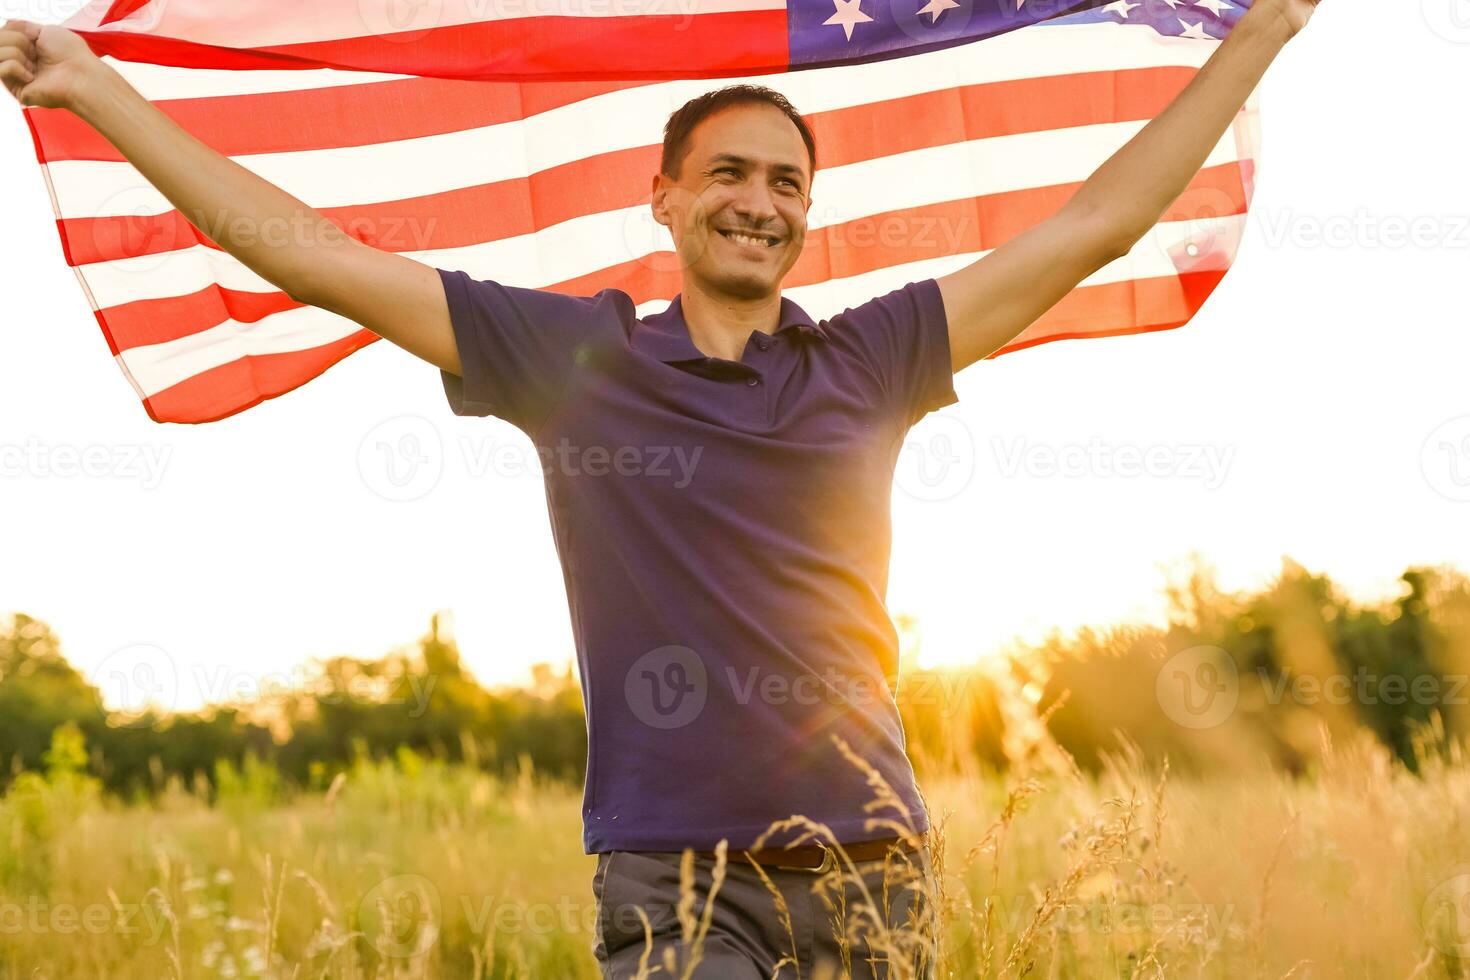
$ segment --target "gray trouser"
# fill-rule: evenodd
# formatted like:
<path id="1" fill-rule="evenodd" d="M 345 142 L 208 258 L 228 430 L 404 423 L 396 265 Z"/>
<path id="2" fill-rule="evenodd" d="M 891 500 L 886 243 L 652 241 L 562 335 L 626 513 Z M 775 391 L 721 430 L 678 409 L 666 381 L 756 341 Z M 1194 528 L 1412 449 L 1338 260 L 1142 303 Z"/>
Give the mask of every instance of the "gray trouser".
<path id="1" fill-rule="evenodd" d="M 770 887 L 747 859 L 730 858 L 692 976 L 701 980 L 821 980 L 933 980 L 933 871 L 927 848 L 902 858 L 882 859 L 839 865 L 830 872 L 762 866 Z M 592 887 L 597 903 L 597 921 L 593 951 L 606 980 L 634 980 L 648 948 L 646 977 L 669 977 L 665 956 L 673 956 L 673 976 L 681 975 L 692 953 L 678 918 L 680 853 L 616 851 L 599 854 Z M 713 859 L 695 857 L 693 920 L 701 922 L 712 881 Z M 649 921 L 652 944 L 647 944 L 640 908 Z M 772 886 L 781 895 L 790 927 L 773 895 Z"/>

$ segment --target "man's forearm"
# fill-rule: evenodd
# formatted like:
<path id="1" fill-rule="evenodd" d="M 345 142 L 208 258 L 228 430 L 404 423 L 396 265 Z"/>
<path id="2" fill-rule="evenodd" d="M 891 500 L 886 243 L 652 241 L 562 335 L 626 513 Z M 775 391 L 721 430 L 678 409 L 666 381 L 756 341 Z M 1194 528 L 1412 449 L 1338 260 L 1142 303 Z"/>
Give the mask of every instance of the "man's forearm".
<path id="1" fill-rule="evenodd" d="M 1291 34 L 1290 28 L 1265 0 L 1258 0 L 1258 6 L 1247 12 L 1183 91 L 1156 117 L 1102 165 L 1079 190 L 1069 203 L 1101 218 L 1102 226 L 1114 235 L 1119 255 L 1141 239 L 1180 195 L 1202 166 Z"/>
<path id="2" fill-rule="evenodd" d="M 318 287 L 313 269 L 321 267 L 322 249 L 349 248 L 360 245 L 317 211 L 199 141 L 145 99 L 108 65 L 99 62 L 94 75 L 71 109 L 111 142 L 185 217 L 229 253 L 266 280 L 301 301 L 312 302 Z M 285 247 L 272 232 L 277 226 L 293 230 Z"/>

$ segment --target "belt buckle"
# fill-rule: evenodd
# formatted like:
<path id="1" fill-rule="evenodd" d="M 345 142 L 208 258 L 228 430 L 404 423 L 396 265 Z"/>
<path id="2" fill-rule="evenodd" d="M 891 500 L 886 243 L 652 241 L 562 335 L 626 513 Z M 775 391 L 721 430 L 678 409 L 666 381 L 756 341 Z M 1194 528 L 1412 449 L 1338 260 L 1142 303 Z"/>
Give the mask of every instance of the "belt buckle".
<path id="1" fill-rule="evenodd" d="M 815 868 L 801 868 L 798 870 L 808 871 L 815 875 L 820 875 L 829 873 L 836 868 L 835 850 L 829 845 L 818 843 L 823 848 L 824 854 L 822 864 Z"/>
<path id="2" fill-rule="evenodd" d="M 801 865 L 774 863 L 769 866 L 784 871 L 808 872 L 817 875 L 829 873 L 837 867 L 836 852 L 832 847 L 818 842 L 816 846 L 822 847 L 824 853 L 822 863 L 816 867 L 807 867 Z M 754 858 L 753 853 L 746 851 L 747 858 L 759 867 L 764 866 Z"/>

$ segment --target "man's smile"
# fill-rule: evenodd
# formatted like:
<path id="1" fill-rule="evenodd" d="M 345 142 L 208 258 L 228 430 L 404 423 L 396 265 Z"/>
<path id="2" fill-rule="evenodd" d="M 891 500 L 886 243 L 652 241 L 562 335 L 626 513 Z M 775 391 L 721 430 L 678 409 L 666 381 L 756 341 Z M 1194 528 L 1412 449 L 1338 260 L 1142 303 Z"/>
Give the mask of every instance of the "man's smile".
<path id="1" fill-rule="evenodd" d="M 766 250 L 775 248 L 785 240 L 783 239 L 760 233 L 750 233 L 718 228 L 715 230 L 723 237 L 732 242 L 745 248 Z"/>

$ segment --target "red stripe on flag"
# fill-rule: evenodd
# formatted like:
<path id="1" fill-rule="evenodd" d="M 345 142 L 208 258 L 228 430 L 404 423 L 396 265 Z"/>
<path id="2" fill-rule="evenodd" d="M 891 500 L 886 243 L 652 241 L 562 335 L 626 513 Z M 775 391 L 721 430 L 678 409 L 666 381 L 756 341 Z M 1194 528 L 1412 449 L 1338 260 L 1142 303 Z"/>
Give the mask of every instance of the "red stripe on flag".
<path id="1" fill-rule="evenodd" d="M 104 327 L 116 351 L 176 340 L 212 328 L 229 319 L 245 323 L 254 323 L 270 315 L 302 306 L 283 292 L 258 293 L 234 290 L 214 284 L 186 296 L 143 300 L 111 307 L 103 311 Z"/>
<path id="2" fill-rule="evenodd" d="M 309 69 L 322 67 L 446 78 L 512 81 L 571 80 L 615 76 L 627 79 L 705 78 L 783 72 L 788 68 L 787 12 L 783 9 L 699 14 L 607 17 L 529 17 L 441 27 L 430 30 L 252 48 L 229 48 L 152 35 L 101 31 L 79 31 L 95 52 L 130 61 L 191 68 L 240 69 Z"/>
<path id="3" fill-rule="evenodd" d="M 286 393 L 314 378 L 339 361 L 380 338 L 369 331 L 363 330 L 332 343 L 302 351 L 245 357 L 200 373 L 143 400 L 150 418 L 159 422 L 199 423 L 216 421 L 246 410 L 262 402 Z"/>
<path id="4" fill-rule="evenodd" d="M 1124 336 L 1170 329 L 1185 325 L 1223 279 L 1226 269 L 1181 274 L 1176 277 L 1151 278 L 1078 288 L 1071 292 L 1013 341 L 991 354 L 989 358 L 1059 340 Z"/>

